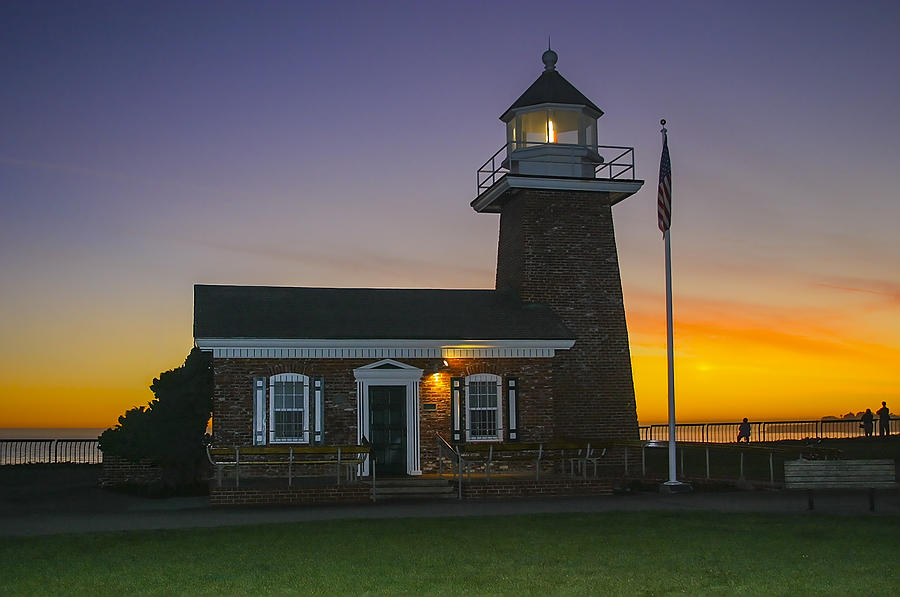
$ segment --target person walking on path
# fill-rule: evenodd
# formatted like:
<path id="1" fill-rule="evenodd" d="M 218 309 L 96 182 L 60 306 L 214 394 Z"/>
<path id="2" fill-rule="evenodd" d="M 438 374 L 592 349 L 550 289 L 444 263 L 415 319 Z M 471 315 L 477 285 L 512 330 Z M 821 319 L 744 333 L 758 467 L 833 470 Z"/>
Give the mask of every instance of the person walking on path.
<path id="1" fill-rule="evenodd" d="M 874 415 L 870 409 L 868 407 L 861 417 L 862 422 L 861 426 L 864 430 L 865 437 L 872 437 L 873 433 L 874 421 Z"/>
<path id="2" fill-rule="evenodd" d="M 739 430 L 737 438 L 737 442 L 740 443 L 742 439 L 746 439 L 746 443 L 750 443 L 751 426 L 746 417 L 744 417 L 742 422 L 739 427 Z"/>
<path id="3" fill-rule="evenodd" d="M 882 403 L 882 408 L 875 412 L 879 417 L 879 436 L 890 436 L 890 412 L 884 400 Z"/>

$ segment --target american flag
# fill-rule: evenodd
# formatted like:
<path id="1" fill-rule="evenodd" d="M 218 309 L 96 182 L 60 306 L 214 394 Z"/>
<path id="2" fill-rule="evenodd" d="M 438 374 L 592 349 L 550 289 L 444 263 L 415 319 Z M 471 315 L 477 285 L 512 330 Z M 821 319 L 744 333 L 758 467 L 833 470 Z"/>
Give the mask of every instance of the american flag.
<path id="1" fill-rule="evenodd" d="M 671 206 L 671 168 L 665 128 L 663 128 L 663 146 L 660 163 L 659 175 L 658 198 L 658 225 L 663 234 L 670 228 Z"/>

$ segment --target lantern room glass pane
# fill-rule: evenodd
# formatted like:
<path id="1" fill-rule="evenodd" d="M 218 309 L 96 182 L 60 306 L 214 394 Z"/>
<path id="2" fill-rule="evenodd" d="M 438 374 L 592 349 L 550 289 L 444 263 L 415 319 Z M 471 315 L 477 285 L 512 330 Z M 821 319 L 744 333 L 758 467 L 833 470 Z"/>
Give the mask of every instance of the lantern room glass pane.
<path id="1" fill-rule="evenodd" d="M 516 129 L 517 119 L 513 117 L 507 124 L 507 136 L 508 150 L 514 150 L 518 148 L 516 144 L 517 140 Z"/>
<path id="2" fill-rule="evenodd" d="M 548 113 L 544 110 L 539 111 L 529 112 L 523 114 L 518 118 L 521 118 L 523 136 L 526 146 L 534 144 L 548 143 L 548 130 L 547 126 L 548 122 Z"/>
<path id="3" fill-rule="evenodd" d="M 595 118 L 586 117 L 587 123 L 585 138 L 585 145 L 591 146 L 595 146 L 598 144 L 597 137 L 597 122 Z"/>
<path id="4" fill-rule="evenodd" d="M 549 115 L 550 121 L 548 125 L 553 134 L 550 142 L 566 144 L 579 144 L 580 111 L 573 111 L 556 109 L 549 111 Z"/>

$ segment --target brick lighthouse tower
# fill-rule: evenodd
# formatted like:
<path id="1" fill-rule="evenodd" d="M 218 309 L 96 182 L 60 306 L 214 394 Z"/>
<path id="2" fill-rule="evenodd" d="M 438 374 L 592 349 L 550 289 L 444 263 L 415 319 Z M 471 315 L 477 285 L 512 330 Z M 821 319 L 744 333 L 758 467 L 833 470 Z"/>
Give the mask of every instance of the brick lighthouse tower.
<path id="1" fill-rule="evenodd" d="M 604 113 L 556 70 L 557 53 L 549 49 L 543 55 L 544 70 L 534 83 L 499 117 L 506 125 L 506 143 L 478 170 L 478 196 L 470 203 L 478 213 L 500 213 L 496 289 L 517 294 L 523 303 L 547 304 L 576 336 L 575 346 L 554 358 L 552 406 L 555 436 L 591 439 L 637 438 L 636 407 L 622 290 L 611 207 L 638 191 L 644 182 L 635 179 L 633 148 L 598 145 L 597 121 Z"/>

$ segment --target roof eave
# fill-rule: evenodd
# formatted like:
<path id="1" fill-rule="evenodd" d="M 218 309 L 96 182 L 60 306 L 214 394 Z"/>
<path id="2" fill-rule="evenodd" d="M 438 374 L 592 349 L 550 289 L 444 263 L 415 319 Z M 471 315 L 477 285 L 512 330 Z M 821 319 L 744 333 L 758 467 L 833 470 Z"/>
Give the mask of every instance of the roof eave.
<path id="1" fill-rule="evenodd" d="M 575 107 L 580 108 L 595 118 L 599 118 L 603 116 L 604 112 L 598 108 L 589 105 L 581 104 L 576 104 L 553 102 L 544 102 L 540 103 L 532 104 L 521 106 L 511 107 L 498 118 L 505 123 L 518 112 L 531 111 L 542 108 L 547 108 L 562 107 L 566 108 Z"/>
<path id="2" fill-rule="evenodd" d="M 198 348 L 206 350 L 221 348 L 295 348 L 299 349 L 394 348 L 412 349 L 445 348 L 449 349 L 482 348 L 537 348 L 563 350 L 569 349 L 575 344 L 575 340 L 570 338 L 542 339 L 405 339 L 399 338 L 385 339 L 360 338 L 356 339 L 248 338 L 200 337 L 195 339 L 195 344 Z"/>

